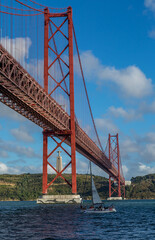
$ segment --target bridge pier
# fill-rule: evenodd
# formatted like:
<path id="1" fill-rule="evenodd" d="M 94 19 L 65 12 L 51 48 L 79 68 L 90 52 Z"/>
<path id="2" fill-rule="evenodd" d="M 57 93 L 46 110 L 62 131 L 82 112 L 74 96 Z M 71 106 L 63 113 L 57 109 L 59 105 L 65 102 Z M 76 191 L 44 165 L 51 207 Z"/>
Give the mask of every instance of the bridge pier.
<path id="1" fill-rule="evenodd" d="M 40 204 L 80 204 L 82 199 L 81 200 L 80 195 L 74 194 L 72 195 L 44 195 L 41 197 L 37 199 L 37 203 Z"/>

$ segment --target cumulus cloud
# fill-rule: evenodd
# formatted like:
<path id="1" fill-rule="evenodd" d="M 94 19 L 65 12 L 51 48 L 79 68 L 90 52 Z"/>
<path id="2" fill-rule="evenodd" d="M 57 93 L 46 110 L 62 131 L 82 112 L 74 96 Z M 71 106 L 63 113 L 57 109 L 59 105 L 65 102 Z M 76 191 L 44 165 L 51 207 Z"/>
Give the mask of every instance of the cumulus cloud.
<path id="1" fill-rule="evenodd" d="M 142 114 L 140 113 L 136 113 L 138 112 L 134 109 L 129 109 L 127 112 L 124 108 L 120 107 L 117 108 L 113 106 L 112 106 L 108 109 L 108 113 L 117 118 L 121 117 L 122 118 L 123 118 L 128 121 L 134 120 L 138 119 L 142 117 Z"/>
<path id="2" fill-rule="evenodd" d="M 153 103 L 148 104 L 145 102 L 143 102 L 140 106 L 138 111 L 142 113 L 142 114 L 155 113 L 155 101 L 151 102 Z"/>
<path id="3" fill-rule="evenodd" d="M 10 108 L 5 105 L 1 103 L 0 104 L 0 117 L 9 118 L 13 120 L 22 122 L 25 121 L 25 118 Z"/>
<path id="4" fill-rule="evenodd" d="M 106 133 L 107 133 L 111 132 L 109 133 L 114 134 L 118 132 L 119 130 L 117 127 L 110 119 L 98 118 L 99 119 L 95 119 L 95 121 L 97 128 L 98 129 Z"/>
<path id="5" fill-rule="evenodd" d="M 153 103 L 141 102 L 140 104 L 137 108 L 133 109 L 126 109 L 122 107 L 120 107 L 110 106 L 108 110 L 107 111 L 107 116 L 112 117 L 110 116 L 114 116 L 116 118 L 122 118 L 127 121 L 129 121 L 138 120 L 143 118 L 143 115 L 150 114 L 154 114 L 155 112 L 155 101 L 151 102 Z"/>
<path id="6" fill-rule="evenodd" d="M 146 165 L 142 163 L 139 163 L 139 171 L 143 173 L 144 175 L 147 174 L 155 173 L 155 167 L 151 167 Z"/>
<path id="7" fill-rule="evenodd" d="M 146 7 L 152 11 L 155 12 L 155 0 L 144 0 L 144 3 L 145 7 Z"/>
<path id="8" fill-rule="evenodd" d="M 15 167 L 16 168 L 9 167 L 5 164 L 1 162 L 0 163 L 0 174 L 19 174 L 19 172 L 17 168 Z"/>
<path id="9" fill-rule="evenodd" d="M 32 173 L 30 174 L 35 173 L 42 173 L 42 166 L 38 166 L 29 165 L 25 166 L 21 167 L 22 166 L 17 167 L 17 169 L 19 173 L 19 174 L 26 173 Z"/>
<path id="10" fill-rule="evenodd" d="M 125 157 L 132 153 L 138 153 L 140 151 L 140 147 L 135 140 L 133 140 L 128 137 L 122 141 L 120 145 L 121 147 L 120 146 L 121 153 L 121 155 L 123 158 L 127 158 Z"/>
<path id="11" fill-rule="evenodd" d="M 146 138 L 144 138 L 146 142 L 154 143 L 153 142 L 155 143 L 155 132 L 148 132 L 145 137 Z"/>
<path id="12" fill-rule="evenodd" d="M 43 85 L 43 81 L 44 63 L 44 59 L 37 59 L 29 59 L 30 47 L 31 47 L 32 43 L 31 39 L 28 37 L 23 38 L 21 37 L 14 38 L 12 39 L 7 36 L 3 38 L 2 38 L 0 42 L 15 59 L 29 72 L 29 74 L 35 78 L 42 87 Z M 28 58 L 29 60 L 27 63 Z"/>
<path id="13" fill-rule="evenodd" d="M 42 166 L 34 166 L 30 165 L 20 166 L 16 165 L 15 167 L 11 167 L 6 164 L 7 163 L 0 162 L 0 174 L 16 174 L 31 173 L 42 173 Z"/>
<path id="14" fill-rule="evenodd" d="M 84 72 L 88 80 L 89 79 L 95 81 L 97 85 L 102 85 L 106 82 L 109 82 L 114 84 L 121 92 L 124 96 L 132 97 L 137 98 L 141 98 L 146 96 L 152 93 L 153 89 L 152 80 L 146 77 L 144 73 L 136 66 L 128 66 L 127 68 L 121 69 L 116 69 L 115 67 L 105 66 L 101 63 L 97 57 L 95 57 L 91 51 L 86 51 L 81 54 L 81 58 L 83 67 L 84 68 Z"/>
<path id="15" fill-rule="evenodd" d="M 146 164 L 139 162 L 135 162 L 134 165 L 131 165 L 126 168 L 128 169 L 126 173 L 126 171 L 124 171 L 124 175 L 126 180 L 130 180 L 133 177 L 139 176 L 143 176 L 149 174 L 155 173 L 155 166 L 150 166 Z"/>
<path id="16" fill-rule="evenodd" d="M 87 162 L 77 159 L 77 172 L 83 174 L 89 173 L 88 172 L 88 162 Z"/>
<path id="17" fill-rule="evenodd" d="M 8 168 L 7 165 L 1 162 L 0 163 L 0 173 L 2 174 L 3 173 L 7 173 L 8 172 Z"/>
<path id="18" fill-rule="evenodd" d="M 7 50 L 12 56 L 16 58 L 16 60 L 20 62 L 22 60 L 26 61 L 25 60 L 27 57 L 28 59 L 29 53 L 29 49 L 32 43 L 30 38 L 26 37 L 28 38 L 20 38 L 22 37 L 12 39 L 7 36 L 5 38 L 1 38 L 1 43 Z"/>
<path id="19" fill-rule="evenodd" d="M 34 140 L 32 136 L 27 132 L 25 128 L 21 127 L 15 129 L 11 129 L 11 134 L 17 139 L 15 140 L 26 142 L 33 142 Z"/>
<path id="20" fill-rule="evenodd" d="M 122 158 L 125 162 L 134 161 L 139 161 L 139 160 L 144 163 L 151 164 L 154 162 L 155 164 L 155 132 L 148 132 L 148 133 L 142 136 L 136 135 L 138 136 L 134 136 L 134 140 L 132 136 L 130 137 L 125 137 L 120 143 L 120 149 Z"/>
<path id="21" fill-rule="evenodd" d="M 34 152 L 34 150 L 30 147 L 20 146 L 14 143 L 15 142 L 4 141 L 0 139 L 0 150 L 1 150 L 17 154 L 19 157 L 23 156 L 21 157 L 35 158 L 39 158 L 41 157 L 40 154 Z"/>
<path id="22" fill-rule="evenodd" d="M 150 162 L 155 161 L 155 143 L 148 143 L 144 146 L 146 147 L 140 152 L 140 154 L 143 158 L 143 160 L 144 158 L 146 162 Z"/>
<path id="23" fill-rule="evenodd" d="M 44 81 L 43 82 L 44 78 L 44 59 L 38 59 L 38 61 L 35 59 L 30 59 L 30 62 L 28 63 L 26 63 L 25 67 L 31 76 L 33 76 L 38 83 L 43 87 Z M 48 87 L 50 88 L 50 86 Z M 50 91 L 50 89 L 48 90 Z"/>
<path id="24" fill-rule="evenodd" d="M 122 168 L 124 177 L 126 177 L 127 174 L 129 170 L 127 166 L 123 165 L 122 164 Z"/>

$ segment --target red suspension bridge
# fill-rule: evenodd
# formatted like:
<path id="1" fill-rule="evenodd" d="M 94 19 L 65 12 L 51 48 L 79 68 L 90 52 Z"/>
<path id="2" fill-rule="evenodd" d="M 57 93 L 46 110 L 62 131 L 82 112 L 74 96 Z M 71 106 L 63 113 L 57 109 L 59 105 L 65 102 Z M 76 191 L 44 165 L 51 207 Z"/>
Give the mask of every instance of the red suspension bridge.
<path id="1" fill-rule="evenodd" d="M 11 4 L 6 6 L 6 1 L 1 1 L 0 8 L 1 33 L 0 56 L 0 101 L 36 124 L 43 129 L 43 186 L 42 190 L 43 194 L 47 194 L 48 187 L 59 177 L 63 178 L 72 188 L 72 194 L 77 194 L 76 175 L 76 151 L 78 152 L 102 169 L 109 175 L 109 194 L 110 198 L 116 191 L 120 198 L 122 194 L 122 189 L 125 189 L 125 184 L 120 157 L 118 134 L 114 135 L 109 135 L 108 142 L 105 152 L 103 149 L 98 135 L 89 100 L 85 82 L 84 75 L 74 28 L 72 14 L 72 8 L 62 9 L 55 9 L 47 7 L 30 0 L 21 1 L 15 0 Z M 70 159 L 66 166 L 59 173 L 50 161 L 51 155 L 60 147 Z M 71 164 L 72 184 L 64 178 L 63 173 Z M 56 173 L 56 175 L 52 182 L 48 182 L 48 166 L 52 168 Z M 50 139 L 56 144 L 50 146 Z M 117 181 L 117 187 L 113 185 Z"/>

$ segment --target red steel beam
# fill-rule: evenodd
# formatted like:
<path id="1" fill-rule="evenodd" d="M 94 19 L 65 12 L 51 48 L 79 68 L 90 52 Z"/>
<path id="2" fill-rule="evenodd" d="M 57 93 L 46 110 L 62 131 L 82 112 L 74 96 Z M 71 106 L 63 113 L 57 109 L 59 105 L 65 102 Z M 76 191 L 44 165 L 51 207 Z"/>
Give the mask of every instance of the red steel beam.
<path id="1" fill-rule="evenodd" d="M 68 7 L 68 26 L 69 44 L 69 66 L 70 90 L 70 114 L 71 132 L 71 151 L 72 169 L 72 193 L 75 194 L 77 193 L 76 176 L 76 152 L 75 133 L 75 118 L 74 99 L 74 80 L 73 61 L 73 35 L 72 28 L 73 30 L 72 12 L 72 8 L 70 7 Z"/>
<path id="2" fill-rule="evenodd" d="M 64 80 L 65 82 L 65 78 L 69 75 L 70 90 L 69 98 L 70 96 L 70 138 L 71 154 L 72 176 L 72 193 L 75 194 L 77 193 L 76 180 L 76 155 L 75 128 L 75 123 L 74 102 L 74 82 L 73 61 L 73 35 L 72 28 L 73 30 L 72 15 L 72 10 L 70 6 L 67 11 L 67 17 L 58 28 L 56 25 L 57 30 L 53 33 L 52 29 L 50 29 L 52 35 L 53 36 L 49 37 L 49 23 L 50 21 L 55 25 L 50 19 L 51 15 L 49 14 L 49 10 L 46 8 L 44 11 L 45 24 L 44 25 L 44 88 L 46 93 L 48 94 L 48 90 L 49 80 L 48 78 L 50 69 L 55 63 L 58 59 L 58 62 L 63 61 L 61 57 L 61 56 L 65 51 L 68 47 L 69 49 L 69 68 L 68 72 L 65 77 L 61 76 L 63 77 L 61 81 L 59 82 L 50 75 L 51 78 L 50 81 L 53 79 L 57 84 L 57 85 L 50 94 L 52 94 L 56 89 L 56 88 L 62 86 L 60 85 Z M 68 43 L 64 49 L 58 54 L 57 50 L 56 51 L 56 52 L 50 47 L 49 43 L 54 37 L 57 32 L 60 31 L 64 37 L 64 33 L 60 30 L 61 28 L 68 19 Z M 43 155 L 43 165 L 47 165 L 48 164 L 56 171 L 56 170 L 47 160 L 59 146 L 60 147 L 66 152 L 66 151 L 61 145 L 68 137 L 68 132 L 67 135 L 63 137 L 63 138 L 60 143 L 56 142 L 57 144 L 56 148 L 53 149 L 49 155 L 46 150 L 47 148 L 47 140 L 44 145 L 45 151 L 43 152 L 47 153 Z M 53 51 L 56 56 L 56 57 L 49 65 L 48 56 L 49 52 L 48 54 L 49 49 Z M 44 191 L 43 194 L 47 193 L 47 189 L 57 178 L 59 176 L 63 178 L 61 174 L 57 172 L 57 175 L 50 184 L 46 185 L 46 192 L 44 188 L 45 183 L 43 186 Z M 47 166 L 43 168 L 43 183 L 46 182 L 47 174 Z M 54 45 L 56 50 L 56 44 L 54 40 Z M 54 139 L 51 134 L 52 139 L 53 138 L 54 141 Z M 64 180 L 67 182 L 65 178 Z M 54 135 L 55 137 L 55 132 Z"/>
<path id="3" fill-rule="evenodd" d="M 64 110 L 52 97 L 48 95 L 45 91 L 15 59 L 0 45 L 0 101 L 41 127 L 42 128 L 53 132 L 70 131 L 70 117 Z M 118 172 L 115 166 L 110 162 L 108 157 L 99 148 L 80 127 L 76 121 L 76 131 L 75 136 L 76 146 L 76 150 L 91 161 L 93 162 L 113 177 L 117 176 Z M 65 142 L 66 143 L 71 146 L 71 140 L 69 136 Z M 124 180 L 123 176 L 119 176 L 122 183 Z M 60 135 L 57 137 L 61 139 Z"/>
<path id="4" fill-rule="evenodd" d="M 48 153 L 47 154 L 48 149 L 47 151 L 48 147 L 48 142 L 47 138 L 48 140 L 46 133 L 45 135 L 43 131 L 43 172 L 42 187 L 43 185 L 42 192 L 43 194 L 47 194 L 47 155 Z"/>
<path id="5" fill-rule="evenodd" d="M 110 175 L 109 176 L 109 197 L 111 197 L 114 192 L 116 192 L 118 193 L 118 197 L 121 197 L 122 193 L 121 189 L 123 185 L 124 187 L 124 192 L 125 190 L 125 181 L 123 176 L 121 176 L 120 171 L 120 166 L 121 168 L 120 161 L 120 153 L 119 146 L 118 133 L 115 135 L 111 135 L 109 134 L 108 142 L 109 144 L 109 159 L 112 164 L 117 168 L 117 175 L 115 177 Z M 117 188 L 115 187 L 114 186 L 114 181 L 117 181 Z M 111 178 L 113 178 L 112 182 L 111 179 Z M 111 193 L 111 189 L 113 190 Z"/>

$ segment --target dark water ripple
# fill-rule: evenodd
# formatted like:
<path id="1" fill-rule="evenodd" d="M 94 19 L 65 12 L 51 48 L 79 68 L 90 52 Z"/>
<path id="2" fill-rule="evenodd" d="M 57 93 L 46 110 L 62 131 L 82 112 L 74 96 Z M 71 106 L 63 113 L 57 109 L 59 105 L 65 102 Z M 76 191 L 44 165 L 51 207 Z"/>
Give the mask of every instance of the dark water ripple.
<path id="1" fill-rule="evenodd" d="M 141 200 L 137 201 L 121 201 L 115 202 L 117 213 L 101 214 L 85 214 L 81 212 L 78 205 L 38 205 L 34 202 L 0 202 L 0 240 L 14 239 L 17 240 L 27 239 L 38 240 L 107 240 L 113 240 L 117 239 L 122 240 L 134 239 L 143 240 L 155 240 L 155 200 Z"/>

